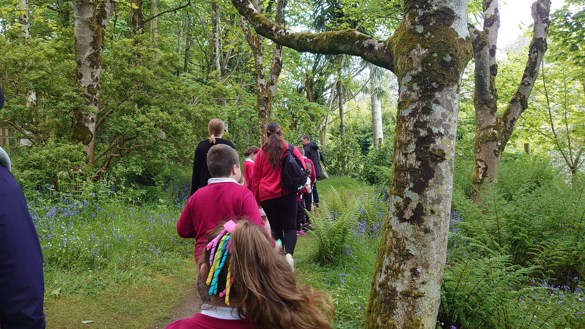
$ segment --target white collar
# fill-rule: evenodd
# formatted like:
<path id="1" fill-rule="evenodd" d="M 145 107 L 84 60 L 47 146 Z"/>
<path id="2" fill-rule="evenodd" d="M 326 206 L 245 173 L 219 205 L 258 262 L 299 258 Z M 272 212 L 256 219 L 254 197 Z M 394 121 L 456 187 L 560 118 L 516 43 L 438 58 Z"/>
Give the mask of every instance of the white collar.
<path id="1" fill-rule="evenodd" d="M 211 317 L 219 319 L 228 320 L 242 320 L 239 316 L 236 308 L 215 306 L 207 304 L 203 304 L 201 307 L 201 314 Z"/>
<path id="2" fill-rule="evenodd" d="M 254 163 L 254 160 L 247 158 L 244 160 L 248 162 Z"/>
<path id="3" fill-rule="evenodd" d="M 221 177 L 217 178 L 210 178 L 208 181 L 208 185 L 211 184 L 220 183 L 224 183 L 228 182 L 238 184 L 238 183 L 235 179 L 227 177 Z"/>

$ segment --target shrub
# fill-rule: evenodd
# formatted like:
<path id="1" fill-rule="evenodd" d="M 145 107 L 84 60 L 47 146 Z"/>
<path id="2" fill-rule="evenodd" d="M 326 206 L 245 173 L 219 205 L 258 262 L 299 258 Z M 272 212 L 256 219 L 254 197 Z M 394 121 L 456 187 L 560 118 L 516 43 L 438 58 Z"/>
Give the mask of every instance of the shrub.
<path id="1" fill-rule="evenodd" d="M 370 184 L 380 184 L 385 186 L 389 186 L 392 172 L 391 168 L 392 164 L 393 145 L 390 143 L 386 143 L 378 149 L 371 149 L 365 157 L 362 170 L 360 176 L 361 179 Z"/>
<path id="2" fill-rule="evenodd" d="M 583 326 L 582 305 L 582 281 L 585 274 L 585 243 L 582 238 L 585 190 L 577 179 L 570 185 L 561 173 L 545 162 L 535 159 L 520 158 L 513 162 L 503 161 L 498 184 L 486 186 L 481 195 L 482 205 L 478 206 L 467 197 L 467 189 L 470 184 L 455 184 L 447 264 L 439 319 L 442 326 L 505 328 L 574 328 Z"/>

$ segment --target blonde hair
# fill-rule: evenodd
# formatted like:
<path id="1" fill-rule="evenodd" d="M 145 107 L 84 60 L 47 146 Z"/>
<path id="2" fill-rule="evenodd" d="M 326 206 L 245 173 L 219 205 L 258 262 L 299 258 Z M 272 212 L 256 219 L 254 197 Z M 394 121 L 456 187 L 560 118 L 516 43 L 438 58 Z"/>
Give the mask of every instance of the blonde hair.
<path id="1" fill-rule="evenodd" d="M 217 288 L 218 295 L 225 287 L 229 274 L 231 284 L 229 298 L 229 306 L 236 308 L 240 317 L 246 319 L 257 329 L 280 328 L 296 328 L 305 329 L 332 328 L 331 323 L 333 316 L 333 306 L 332 299 L 328 294 L 316 291 L 311 287 L 298 284 L 289 264 L 273 245 L 264 229 L 244 219 L 240 219 L 230 237 L 231 250 L 225 261 L 226 266 L 219 272 Z M 208 241 L 212 241 L 220 232 L 223 227 L 223 222 L 208 236 Z M 212 251 L 206 250 L 199 261 L 209 263 Z"/>
<path id="2" fill-rule="evenodd" d="M 220 136 L 224 133 L 225 129 L 225 123 L 220 119 L 216 118 L 209 120 L 208 127 L 208 131 L 210 135 L 209 140 L 210 144 L 215 144 L 216 140 L 216 137 Z"/>

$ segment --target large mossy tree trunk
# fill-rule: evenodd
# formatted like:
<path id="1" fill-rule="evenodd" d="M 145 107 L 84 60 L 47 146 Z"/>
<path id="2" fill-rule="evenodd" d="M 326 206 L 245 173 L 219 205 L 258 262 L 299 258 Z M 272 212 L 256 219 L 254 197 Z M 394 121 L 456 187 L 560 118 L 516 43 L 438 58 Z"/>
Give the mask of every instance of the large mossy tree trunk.
<path id="1" fill-rule="evenodd" d="M 440 302 L 440 290 L 446 257 L 447 237 L 451 204 L 454 150 L 459 98 L 459 86 L 461 75 L 473 53 L 467 27 L 467 0 L 455 1 L 434 0 L 426 1 L 404 0 L 403 20 L 393 36 L 385 41 L 380 41 L 354 30 L 319 33 L 295 33 L 269 21 L 244 0 L 231 0 L 239 12 L 249 20 L 258 33 L 279 43 L 297 50 L 327 54 L 346 54 L 357 55 L 372 63 L 390 70 L 397 75 L 400 87 L 390 203 L 390 216 L 385 222 L 377 259 L 370 298 L 365 321 L 365 328 L 434 328 Z"/>
<path id="2" fill-rule="evenodd" d="M 77 83 L 85 100 L 85 108 L 77 108 L 73 114 L 73 139 L 82 143 L 87 156 L 87 165 L 93 165 L 96 139 L 96 126 L 97 116 L 100 111 L 99 105 L 100 89 L 100 80 L 102 64 L 102 50 L 104 46 L 105 35 L 107 23 L 114 9 L 114 0 L 74 0 L 74 12 L 75 22 L 74 26 L 77 75 Z"/>
<path id="3" fill-rule="evenodd" d="M 476 117 L 476 130 L 474 142 L 475 155 L 472 181 L 473 181 L 472 197 L 476 203 L 481 204 L 479 193 L 486 182 L 497 182 L 499 161 L 516 124 L 524 110 L 528 107 L 528 100 L 537 77 L 539 68 L 547 48 L 547 38 L 549 22 L 550 0 L 538 0 L 532 4 L 532 16 L 534 20 L 533 37 L 530 45 L 524 72 L 514 95 L 508 103 L 506 110 L 500 118 L 498 114 L 498 94 L 496 86 L 497 67 L 496 54 L 497 49 L 496 45 L 500 21 L 498 0 L 483 0 L 483 7 L 484 20 L 482 31 L 470 25 L 470 32 L 473 42 L 473 51 L 475 62 L 475 76 L 474 105 Z"/>

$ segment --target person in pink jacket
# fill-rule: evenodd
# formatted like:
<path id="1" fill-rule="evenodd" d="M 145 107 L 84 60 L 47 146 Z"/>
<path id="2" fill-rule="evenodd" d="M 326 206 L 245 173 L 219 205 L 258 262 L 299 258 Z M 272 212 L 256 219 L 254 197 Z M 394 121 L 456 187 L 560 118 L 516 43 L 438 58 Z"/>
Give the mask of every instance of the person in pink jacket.
<path id="1" fill-rule="evenodd" d="M 288 145 L 282 134 L 281 127 L 276 123 L 272 122 L 267 125 L 266 132 L 267 139 L 257 156 L 254 165 L 254 169 L 252 185 L 252 190 L 257 201 L 261 205 L 267 216 L 275 239 L 282 241 L 285 252 L 289 254 L 291 259 L 296 245 L 297 239 L 296 219 L 297 213 L 297 194 L 285 189 L 281 186 L 282 165 Z M 302 157 L 296 147 L 293 147 L 293 154 L 302 163 L 303 169 L 306 169 Z"/>

